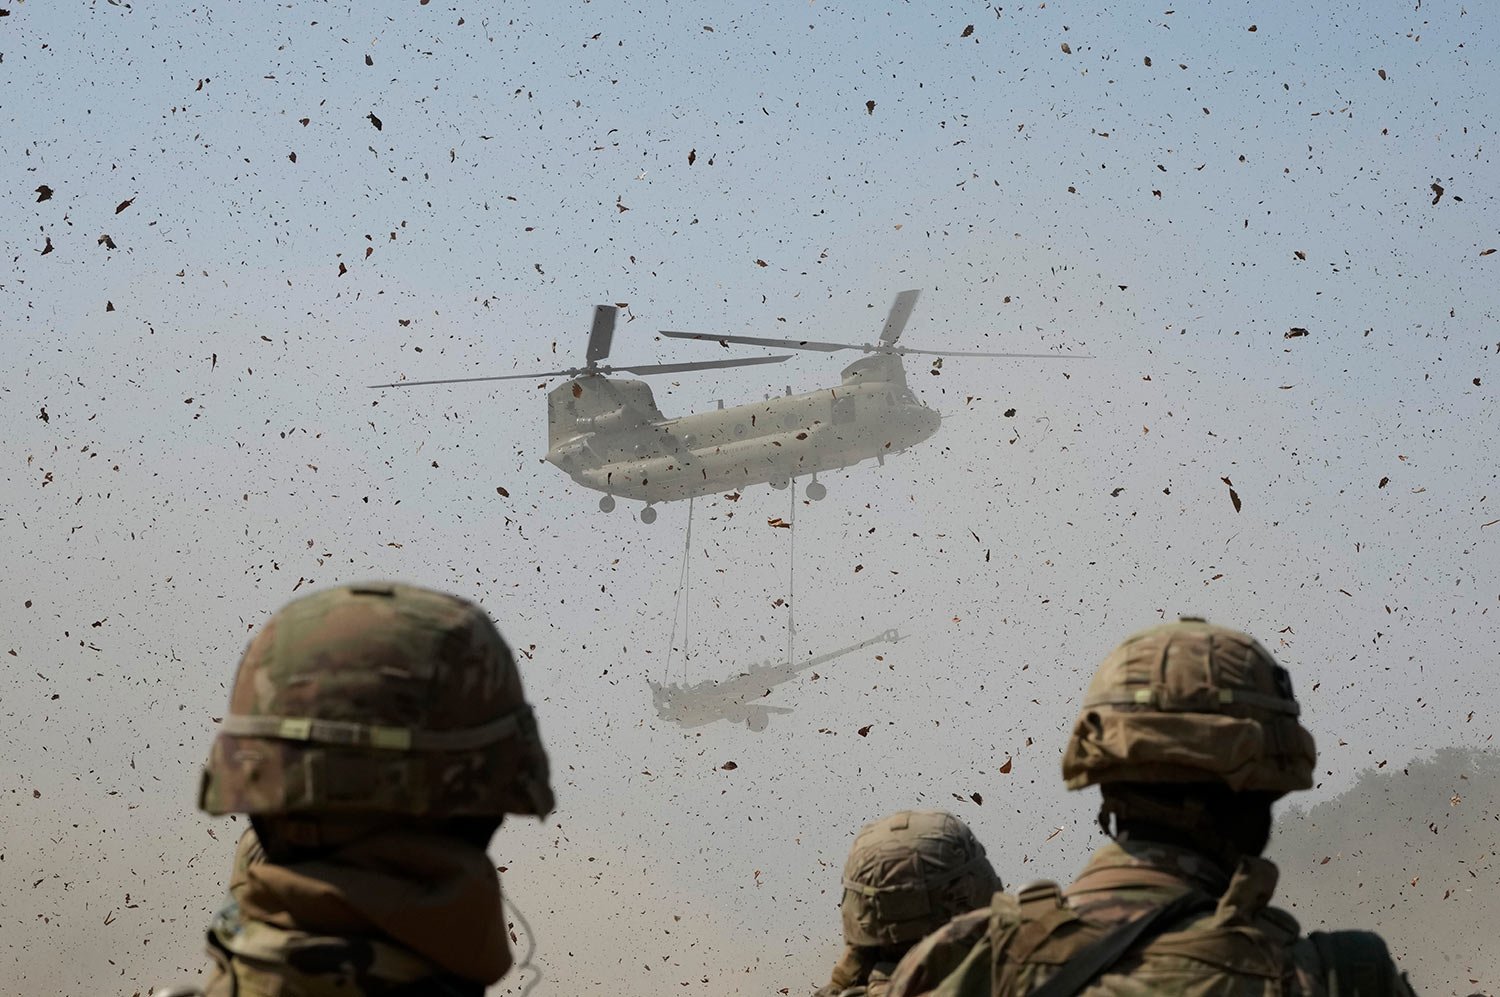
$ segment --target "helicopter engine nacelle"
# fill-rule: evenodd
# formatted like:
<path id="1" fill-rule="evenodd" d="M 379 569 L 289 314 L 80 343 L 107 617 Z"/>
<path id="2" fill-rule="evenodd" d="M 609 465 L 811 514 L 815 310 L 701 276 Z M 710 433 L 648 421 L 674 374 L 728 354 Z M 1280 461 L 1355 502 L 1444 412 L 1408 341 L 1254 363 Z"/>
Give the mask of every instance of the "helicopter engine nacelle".
<path id="1" fill-rule="evenodd" d="M 566 381 L 549 393 L 549 448 L 558 449 L 569 440 L 586 433 L 616 433 L 664 419 L 648 385 L 638 380 L 616 379 L 600 375 L 586 375 Z"/>
<path id="2" fill-rule="evenodd" d="M 872 381 L 906 384 L 905 371 L 899 356 L 884 354 L 876 354 L 863 357 L 848 365 L 842 372 L 842 382 L 846 385 L 858 384 Z"/>

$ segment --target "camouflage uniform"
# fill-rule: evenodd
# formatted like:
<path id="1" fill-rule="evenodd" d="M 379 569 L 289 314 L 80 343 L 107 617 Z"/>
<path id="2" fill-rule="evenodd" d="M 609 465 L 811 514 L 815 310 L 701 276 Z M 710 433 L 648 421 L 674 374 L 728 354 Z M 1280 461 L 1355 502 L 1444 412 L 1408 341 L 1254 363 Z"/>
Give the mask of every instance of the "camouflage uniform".
<path id="1" fill-rule="evenodd" d="M 813 997 L 884 997 L 895 964 L 911 944 L 955 914 L 981 905 L 1001 884 L 977 839 L 960 818 L 940 811 L 907 810 L 895 813 L 865 826 L 857 836 L 844 867 L 841 909 L 845 949 L 828 982 Z"/>
<path id="2" fill-rule="evenodd" d="M 507 813 L 545 816 L 553 807 L 547 760 L 510 651 L 483 610 L 459 598 L 409 586 L 364 583 L 313 594 L 283 607 L 254 637 L 241 660 L 230 702 L 203 773 L 199 805 L 210 814 L 248 813 L 254 826 L 239 842 L 230 883 L 230 901 L 209 926 L 208 947 L 215 967 L 203 991 L 211 997 L 414 997 L 420 995 L 479 995 L 512 966 L 498 877 L 484 846 Z"/>
<path id="3" fill-rule="evenodd" d="M 888 997 L 1007 997 L 1035 992 L 1105 995 L 1369 995 L 1412 995 L 1377 935 L 1361 932 L 1303 935 L 1293 917 L 1269 905 L 1279 874 L 1272 862 L 1241 853 L 1231 872 L 1216 857 L 1222 851 L 1122 837 L 1099 850 L 1066 891 L 1044 881 L 992 897 L 990 906 L 956 918 L 909 950 L 893 974 Z M 1246 635 L 1188 618 L 1132 636 L 1106 658 L 1092 682 L 1062 763 L 1069 788 L 1114 783 L 1123 790 L 1117 821 L 1132 805 L 1131 784 L 1204 784 L 1216 779 L 1236 792 L 1274 796 L 1310 786 L 1315 753 L 1312 737 L 1299 723 L 1289 677 L 1261 646 Z M 1172 814 L 1152 811 L 1148 800 L 1132 815 L 1165 824 Z M 1183 830 L 1212 839 L 1211 826 L 1188 821 Z"/>

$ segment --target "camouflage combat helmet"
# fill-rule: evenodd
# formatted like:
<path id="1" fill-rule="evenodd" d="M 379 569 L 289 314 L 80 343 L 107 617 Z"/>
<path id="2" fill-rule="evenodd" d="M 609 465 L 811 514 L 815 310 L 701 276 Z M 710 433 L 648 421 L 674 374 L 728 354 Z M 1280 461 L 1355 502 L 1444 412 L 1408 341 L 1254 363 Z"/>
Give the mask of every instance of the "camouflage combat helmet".
<path id="1" fill-rule="evenodd" d="M 1313 736 L 1301 726 L 1289 675 L 1252 636 L 1186 616 L 1177 622 L 1158 626 L 1129 637 L 1104 659 L 1090 684 L 1063 759 L 1063 775 L 1069 788 L 1122 782 L 1153 783 L 1223 782 L 1236 791 L 1264 791 L 1279 794 L 1311 787 L 1316 754 Z"/>
<path id="2" fill-rule="evenodd" d="M 950 918 L 985 905 L 1002 886 L 981 845 L 964 822 L 949 813 L 907 809 L 866 825 L 856 838 L 844 868 L 841 910 L 845 943 L 854 946 L 881 946 L 915 941 L 946 923 Z"/>
<path id="3" fill-rule="evenodd" d="M 471 816 L 500 817 L 508 813 L 544 816 L 553 806 L 547 759 L 511 653 L 486 613 L 458 597 L 410 586 L 383 583 L 350 585 L 313 594 L 282 607 L 254 636 L 241 659 L 229 705 L 203 772 L 199 805 L 210 814 Z"/>

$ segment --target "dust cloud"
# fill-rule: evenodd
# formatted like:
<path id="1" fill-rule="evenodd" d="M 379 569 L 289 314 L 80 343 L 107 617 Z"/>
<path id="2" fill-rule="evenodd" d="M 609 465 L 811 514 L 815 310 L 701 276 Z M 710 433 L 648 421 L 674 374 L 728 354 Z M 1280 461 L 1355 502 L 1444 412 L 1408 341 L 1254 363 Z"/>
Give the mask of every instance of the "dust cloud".
<path id="1" fill-rule="evenodd" d="M 1272 851 L 1282 871 L 1281 904 L 1298 917 L 1305 930 L 1329 930 L 1350 925 L 1380 923 L 1399 961 L 1410 970 L 1416 985 L 1436 991 L 1447 980 L 1461 993 L 1492 986 L 1500 971 L 1500 955 L 1491 943 L 1493 903 L 1500 881 L 1500 755 L 1492 750 L 1446 748 L 1399 766 L 1384 759 L 1363 772 L 1354 786 L 1329 801 L 1285 813 L 1275 828 Z"/>

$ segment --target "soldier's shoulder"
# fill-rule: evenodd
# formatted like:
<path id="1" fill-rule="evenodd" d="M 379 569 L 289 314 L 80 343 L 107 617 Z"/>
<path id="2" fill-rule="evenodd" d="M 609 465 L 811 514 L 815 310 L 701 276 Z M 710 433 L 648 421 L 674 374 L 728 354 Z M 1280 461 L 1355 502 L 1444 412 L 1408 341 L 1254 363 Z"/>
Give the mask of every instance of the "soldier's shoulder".
<path id="1" fill-rule="evenodd" d="M 1291 947 L 1293 968 L 1303 992 L 1321 997 L 1340 997 L 1340 992 L 1355 992 L 1347 989 L 1351 980 L 1360 994 L 1385 995 L 1392 997 L 1413 997 L 1414 992 L 1407 977 L 1394 960 L 1385 941 L 1378 933 L 1358 930 L 1316 931 L 1297 939 Z M 1334 986 L 1331 981 L 1346 981 L 1343 988 Z"/>
<path id="2" fill-rule="evenodd" d="M 919 942 L 905 954 L 892 973 L 886 992 L 889 997 L 914 997 L 928 992 L 965 961 L 975 947 L 985 942 L 992 909 L 985 907 L 957 916 Z"/>

